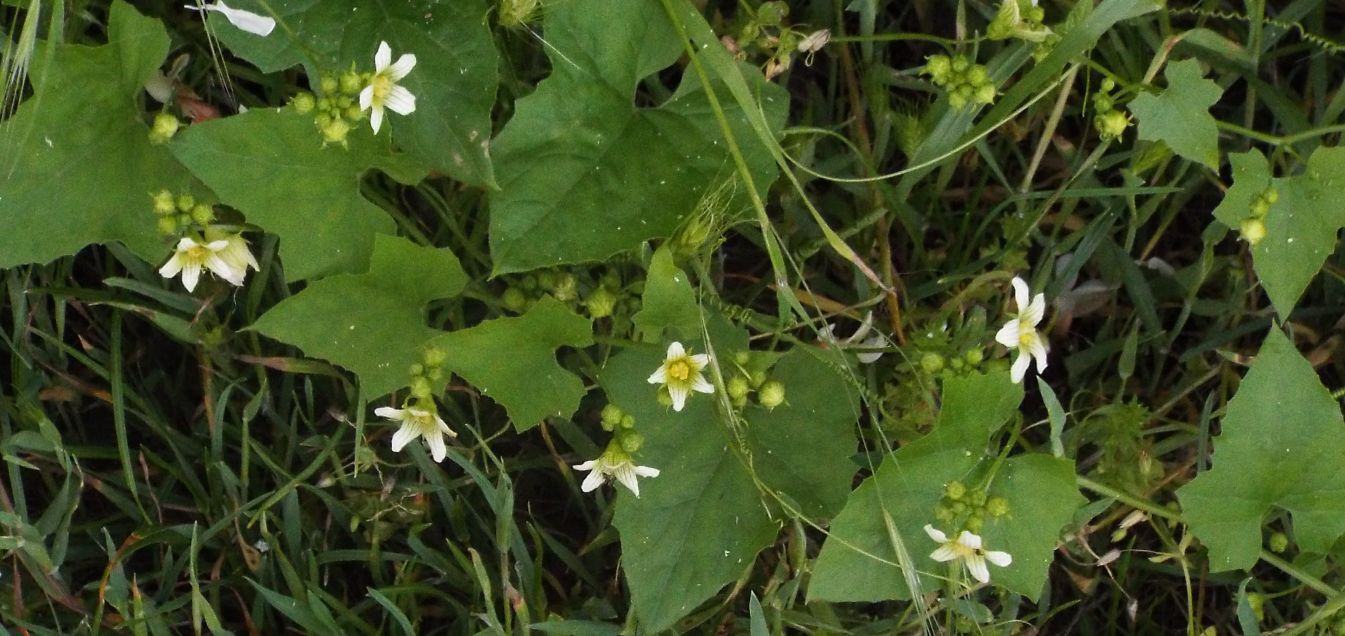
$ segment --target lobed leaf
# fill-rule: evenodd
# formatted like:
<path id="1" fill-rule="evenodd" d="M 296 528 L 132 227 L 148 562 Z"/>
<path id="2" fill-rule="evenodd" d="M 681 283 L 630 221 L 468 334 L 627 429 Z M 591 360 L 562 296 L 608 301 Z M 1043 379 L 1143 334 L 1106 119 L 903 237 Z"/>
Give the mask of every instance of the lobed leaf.
<path id="1" fill-rule="evenodd" d="M 1219 166 L 1218 131 L 1215 120 L 1208 110 L 1222 96 L 1222 90 L 1214 81 L 1204 78 L 1198 60 L 1189 59 L 1170 63 L 1163 73 L 1168 81 L 1168 87 L 1159 94 L 1141 93 L 1128 105 L 1138 122 L 1138 135 L 1140 139 L 1163 142 L 1178 155 L 1216 170 Z"/>

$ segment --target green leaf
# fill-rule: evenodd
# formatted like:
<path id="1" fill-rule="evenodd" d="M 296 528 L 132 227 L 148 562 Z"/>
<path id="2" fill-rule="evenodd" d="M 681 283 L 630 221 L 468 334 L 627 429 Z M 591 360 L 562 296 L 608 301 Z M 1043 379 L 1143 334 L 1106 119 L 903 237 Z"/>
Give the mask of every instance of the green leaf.
<path id="1" fill-rule="evenodd" d="M 326 359 L 359 375 L 364 395 L 372 400 L 408 384 L 408 367 L 419 359 L 424 343 L 442 332 L 426 326 L 423 307 L 429 300 L 457 295 L 468 281 L 457 259 L 449 250 L 419 246 L 398 237 L 377 235 L 368 273 L 334 275 L 312 283 L 297 295 L 285 299 L 257 320 L 252 328 L 269 337 L 299 347 L 306 355 Z"/>
<path id="2" fill-rule="evenodd" d="M 445 367 L 463 377 L 505 407 L 517 430 L 523 431 L 538 425 L 546 416 L 565 417 L 573 414 L 586 391 L 580 378 L 556 364 L 555 351 L 560 346 L 584 347 L 592 344 L 592 322 L 569 311 L 562 303 L 546 296 L 522 316 L 495 319 L 470 328 L 439 336 L 432 343 L 447 354 Z"/>
<path id="3" fill-rule="evenodd" d="M 393 233 L 396 225 L 387 214 L 360 194 L 360 179 L 370 168 L 380 168 L 403 182 L 414 183 L 424 175 L 406 164 L 405 157 L 392 155 L 385 138 L 376 141 L 365 127 L 351 132 L 348 150 L 338 146 L 323 147 L 310 118 L 290 112 L 266 109 L 210 121 L 189 127 L 171 146 L 179 159 L 216 192 L 223 202 L 244 212 L 247 220 L 280 237 L 280 253 L 284 259 L 286 280 L 291 282 L 340 272 L 365 271 L 374 245 L 373 235 Z"/>
<path id="4" fill-rule="evenodd" d="M 633 321 L 645 341 L 652 342 L 662 341 L 664 329 L 672 329 L 677 337 L 692 339 L 699 337 L 701 329 L 701 312 L 692 287 L 686 273 L 675 265 L 670 249 L 665 245 L 655 252 L 646 277 L 640 311 L 633 316 Z"/>
<path id="5" fill-rule="evenodd" d="M 1193 59 L 1170 63 L 1164 73 L 1169 86 L 1158 95 L 1142 92 L 1128 106 L 1138 121 L 1138 138 L 1146 140 L 1163 142 L 1178 155 L 1218 171 L 1219 164 L 1218 133 L 1215 120 L 1209 113 L 1209 108 L 1222 96 L 1222 90 L 1214 81 L 1203 78 L 1199 62 Z"/>
<path id="6" fill-rule="evenodd" d="M 76 252 L 90 244 L 120 241 L 145 260 L 158 261 L 169 251 L 158 237 L 149 194 L 161 189 L 197 191 L 199 187 L 165 148 L 149 145 L 142 85 L 162 63 L 169 49 L 169 38 L 160 21 L 144 17 L 120 0 L 110 7 L 108 44 L 96 47 L 39 43 L 41 49 L 52 46 L 50 66 L 39 67 L 47 57 L 45 50 L 35 52 L 30 76 L 35 92 L 0 128 L 0 262 L 0 267 L 46 262 Z"/>
<path id="7" fill-rule="evenodd" d="M 874 601 L 912 597 L 909 581 L 918 581 L 921 590 L 938 589 L 948 567 L 927 557 L 937 547 L 922 530 L 925 523 L 937 526 L 933 513 L 947 483 L 956 479 L 973 486 L 994 455 L 986 446 L 992 434 L 1016 412 L 1023 395 L 1021 386 L 1011 383 L 1004 372 L 945 380 L 943 407 L 933 432 L 893 453 L 872 477 L 855 490 L 831 527 L 831 533 L 818 558 L 809 593 L 810 599 L 833 601 Z M 1059 529 L 1071 520 L 1073 512 L 1085 501 L 1075 488 L 1072 461 L 1032 453 L 1005 461 L 987 494 L 1008 499 L 1011 513 L 1002 519 L 987 517 L 981 532 L 988 549 L 1009 551 L 1015 559 L 1008 568 L 992 568 L 992 581 L 1011 591 L 1035 599 L 1042 589 Z M 940 528 L 951 535 L 954 528 Z"/>
<path id="8" fill-rule="evenodd" d="M 1262 518 L 1276 507 L 1292 513 L 1294 537 L 1303 551 L 1323 555 L 1345 531 L 1345 465 L 1339 459 L 1345 455 L 1345 431 L 1340 408 L 1311 366 L 1278 329 L 1271 330 L 1233 399 L 1229 402 L 1214 449 L 1213 466 L 1177 492 L 1192 533 L 1208 548 L 1211 571 L 1247 569 L 1256 563 L 1260 551 Z"/>
<path id="9" fill-rule="evenodd" d="M 303 63 L 310 73 L 347 71 L 353 62 L 358 70 L 373 71 L 373 55 L 381 41 L 389 42 L 395 59 L 403 53 L 416 54 L 417 66 L 401 83 L 417 97 L 415 113 L 405 116 L 390 114 L 385 123 L 398 145 L 429 166 L 473 185 L 494 186 L 494 176 L 489 154 L 490 120 L 497 84 L 497 55 L 485 16 L 488 8 L 482 0 L 456 0 L 449 2 L 414 0 L 239 0 L 229 5 L 277 17 L 279 26 L 269 37 L 261 38 L 234 28 L 223 16 L 211 14 L 210 25 L 229 49 L 269 73 Z"/>
<path id="10" fill-rule="evenodd" d="M 1267 161 L 1259 151 L 1229 155 L 1233 166 L 1234 183 L 1214 212 L 1217 219 L 1233 228 L 1238 228 L 1243 220 L 1249 217 L 1253 199 L 1270 187 L 1279 195 L 1264 218 L 1266 235 L 1252 250 L 1254 268 L 1277 312 L 1283 317 L 1288 317 L 1301 295 L 1335 249 L 1340 228 L 1345 227 L 1345 209 L 1338 204 L 1339 190 L 1345 183 L 1345 148 L 1322 148 L 1313 152 L 1302 175 L 1272 179 Z"/>
<path id="11" fill-rule="evenodd" d="M 694 73 L 687 74 L 674 95 L 656 109 L 635 107 L 635 88 L 642 79 L 674 63 L 684 52 L 677 33 L 658 3 L 570 0 L 547 5 L 545 28 L 553 72 L 533 94 L 517 101 L 516 113 L 494 142 L 499 191 L 492 196 L 490 242 L 497 274 L 565 263 L 601 259 L 655 237 L 669 236 L 707 190 L 732 175 L 732 165 L 705 93 Z M 759 187 L 766 187 L 777 173 L 769 151 L 755 139 L 741 111 L 728 98 L 721 99 Z M 783 90 L 756 76 L 755 89 L 774 131 L 783 125 L 788 99 Z"/>
<path id="12" fill-rule="evenodd" d="M 666 629 L 752 565 L 756 553 L 774 540 L 780 523 L 765 512 L 779 507 L 774 495 L 763 496 L 763 486 L 798 507 L 810 518 L 826 517 L 840 508 L 856 468 L 850 457 L 857 446 L 853 430 L 858 400 L 840 375 L 810 351 L 796 350 L 781 356 L 770 376 L 786 384 L 786 403 L 770 412 L 752 405 L 732 429 L 717 410 L 719 396 L 694 395 L 680 414 L 657 404 L 655 387 L 644 380 L 663 360 L 662 350 L 631 349 L 612 358 L 600 378 L 611 402 L 635 417 L 637 430 L 646 437 L 635 461 L 662 470 L 659 478 L 642 480 L 639 499 L 622 490 L 614 521 L 621 534 L 624 566 L 642 627 L 649 632 Z M 715 317 L 710 329 L 716 353 L 725 359 L 748 346 L 744 333 L 722 329 L 722 318 Z"/>

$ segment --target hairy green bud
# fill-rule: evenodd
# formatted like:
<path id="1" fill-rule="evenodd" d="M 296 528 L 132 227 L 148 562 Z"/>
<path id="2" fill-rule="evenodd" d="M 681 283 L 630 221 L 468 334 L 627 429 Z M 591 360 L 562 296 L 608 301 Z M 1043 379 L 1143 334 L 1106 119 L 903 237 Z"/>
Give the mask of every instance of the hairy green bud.
<path id="1" fill-rule="evenodd" d="M 945 485 L 944 495 L 950 500 L 956 502 L 961 500 L 967 494 L 967 488 L 962 482 L 954 480 Z"/>
<path id="2" fill-rule="evenodd" d="M 1240 232 L 1244 240 L 1251 246 L 1256 246 L 1259 242 L 1265 238 L 1267 232 L 1265 224 L 1261 219 L 1255 218 L 1248 218 L 1240 223 Z"/>
<path id="3" fill-rule="evenodd" d="M 626 431 L 618 437 L 619 443 L 623 450 L 629 453 L 635 453 L 643 446 L 644 436 L 638 432 L 632 431 Z"/>
<path id="4" fill-rule="evenodd" d="M 202 226 L 209 225 L 214 219 L 214 213 L 212 207 L 203 203 L 199 203 L 193 207 L 190 216 L 194 222 Z"/>
<path id="5" fill-rule="evenodd" d="M 746 377 L 739 375 L 735 375 L 727 381 L 727 392 L 730 398 L 734 400 L 741 400 L 746 398 L 751 390 L 749 383 Z"/>
<path id="6" fill-rule="evenodd" d="M 501 297 L 502 302 L 508 310 L 516 313 L 520 313 L 526 308 L 528 299 L 526 295 L 519 288 L 511 286 L 505 290 Z"/>
<path id="7" fill-rule="evenodd" d="M 602 410 L 600 416 L 603 427 L 609 431 L 619 425 L 625 414 L 617 405 L 608 403 Z"/>
<path id="8" fill-rule="evenodd" d="M 599 287 L 591 292 L 585 302 L 585 304 L 591 317 L 597 319 L 608 317 L 613 314 L 618 299 L 614 294 L 605 287 Z"/>
<path id="9" fill-rule="evenodd" d="M 930 351 L 923 354 L 920 359 L 919 364 L 921 369 L 928 374 L 935 374 L 943 370 L 945 362 L 944 357 L 938 353 Z"/>
<path id="10" fill-rule="evenodd" d="M 312 111 L 316 106 L 316 100 L 313 94 L 305 91 L 298 94 L 293 97 L 290 102 L 290 106 L 299 114 L 306 114 Z"/>
<path id="11" fill-rule="evenodd" d="M 153 203 L 153 208 L 155 213 L 160 216 L 173 214 L 177 212 L 177 208 L 174 195 L 169 191 L 165 189 L 151 195 Z"/>
<path id="12" fill-rule="evenodd" d="M 1283 532 L 1275 532 L 1269 537 L 1268 546 L 1271 551 L 1277 554 L 1283 553 L 1289 547 L 1289 538 Z"/>
<path id="13" fill-rule="evenodd" d="M 1007 499 L 998 496 L 989 498 L 985 505 L 986 512 L 993 517 L 1001 517 L 1007 515 L 1009 511 L 1009 503 Z"/>
<path id="14" fill-rule="evenodd" d="M 169 113 L 161 112 L 156 115 L 149 135 L 149 142 L 153 145 L 161 145 L 166 143 L 171 140 L 178 130 L 181 124 L 177 118 Z"/>
<path id="15" fill-rule="evenodd" d="M 772 410 L 785 402 L 785 387 L 781 382 L 772 380 L 765 383 L 760 387 L 758 395 L 758 401 L 764 406 Z"/>

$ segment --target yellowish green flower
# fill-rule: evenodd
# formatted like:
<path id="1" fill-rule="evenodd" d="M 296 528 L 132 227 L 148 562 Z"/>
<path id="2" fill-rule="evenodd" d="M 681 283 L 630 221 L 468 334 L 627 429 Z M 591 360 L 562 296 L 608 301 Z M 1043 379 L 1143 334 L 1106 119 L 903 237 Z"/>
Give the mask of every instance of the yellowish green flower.
<path id="1" fill-rule="evenodd" d="M 708 394 L 714 394 L 714 386 L 703 377 L 702 370 L 711 362 L 708 354 L 689 355 L 680 342 L 673 342 L 668 349 L 665 361 L 648 379 L 649 384 L 661 384 L 665 386 L 671 399 L 674 410 L 681 412 L 687 399 L 692 391 Z"/>

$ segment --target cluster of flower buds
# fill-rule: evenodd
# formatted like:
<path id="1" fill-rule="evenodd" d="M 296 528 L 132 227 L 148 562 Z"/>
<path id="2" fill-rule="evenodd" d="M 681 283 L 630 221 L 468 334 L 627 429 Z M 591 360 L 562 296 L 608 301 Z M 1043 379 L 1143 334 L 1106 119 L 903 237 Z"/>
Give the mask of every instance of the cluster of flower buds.
<path id="1" fill-rule="evenodd" d="M 1273 186 L 1269 186 L 1255 197 L 1250 206 L 1250 215 L 1242 221 L 1239 228 L 1243 239 L 1251 246 L 1256 246 L 1266 235 L 1267 230 L 1264 220 L 1270 210 L 1271 206 L 1277 202 L 1279 197 L 1278 192 Z"/>
<path id="2" fill-rule="evenodd" d="M 727 49 L 739 59 L 746 59 L 751 53 L 766 56 L 763 71 L 767 79 L 772 79 L 790 68 L 795 54 L 806 55 L 804 63 L 811 65 L 813 58 L 830 40 L 830 30 L 824 29 L 803 33 L 786 24 L 789 13 L 789 4 L 779 0 L 768 0 L 754 9 L 745 6 L 744 16 L 736 30 L 735 35 L 726 35 L 721 40 Z"/>
<path id="3" fill-rule="evenodd" d="M 420 361 L 411 365 L 409 369 L 410 383 L 410 391 L 413 398 L 419 402 L 433 404 L 433 398 L 435 391 L 435 387 L 443 385 L 444 375 L 443 366 L 447 357 L 444 351 L 434 347 L 428 347 L 422 354 Z"/>
<path id="4" fill-rule="evenodd" d="M 1094 115 L 1093 122 L 1101 138 L 1105 141 L 1109 141 L 1119 139 L 1130 124 L 1130 120 L 1127 115 L 1115 107 L 1115 102 L 1111 93 L 1115 88 L 1115 82 L 1110 78 L 1104 78 L 1101 83 L 1099 92 L 1094 95 L 1093 99 Z"/>
<path id="5" fill-rule="evenodd" d="M 928 58 L 922 72 L 930 77 L 933 83 L 947 91 L 950 105 L 959 110 L 971 104 L 978 105 L 990 105 L 998 93 L 985 66 L 976 64 L 964 55 L 950 57 L 943 55 L 933 55 Z"/>
<path id="6" fill-rule="evenodd" d="M 601 424 L 603 429 L 614 434 L 599 458 L 573 466 L 577 470 L 589 472 L 581 486 L 583 492 L 591 492 L 610 479 L 616 481 L 639 497 L 638 477 L 648 478 L 657 477 L 660 471 L 656 468 L 635 465 L 632 456 L 643 446 L 644 437 L 634 429 L 636 419 L 613 404 L 609 404 L 601 411 Z"/>
<path id="7" fill-rule="evenodd" d="M 1003 497 L 988 497 L 986 492 L 980 489 L 972 490 L 960 481 L 952 481 L 945 485 L 944 493 L 935 509 L 935 518 L 946 524 L 952 524 L 960 518 L 964 518 L 963 525 L 965 529 L 975 533 L 980 533 L 987 515 L 993 518 L 999 518 L 1009 514 L 1009 502 Z"/>
<path id="8" fill-rule="evenodd" d="M 744 408 L 753 396 L 756 403 L 770 410 L 784 404 L 786 395 L 784 383 L 769 378 L 767 369 L 763 364 L 765 356 L 755 356 L 749 352 L 740 352 L 734 355 L 734 365 L 735 369 L 726 382 L 727 393 L 733 406 L 738 409 Z"/>
<path id="9" fill-rule="evenodd" d="M 550 296 L 575 308 L 582 305 L 592 319 L 610 318 L 618 309 L 632 313 L 640 308 L 638 294 L 624 299 L 620 295 L 623 288 L 620 275 L 615 270 L 609 270 L 595 280 L 581 279 L 573 272 L 561 270 L 543 270 L 538 272 L 524 275 L 512 281 L 501 295 L 501 301 L 506 310 L 515 313 L 523 313 L 544 296 Z"/>
<path id="10" fill-rule="evenodd" d="M 216 217 L 213 206 L 196 200 L 190 193 L 175 194 L 167 190 L 150 194 L 159 232 L 164 238 L 176 240 L 175 252 L 159 271 L 164 278 L 171 278 L 181 274 L 184 285 L 189 292 L 193 291 L 203 271 L 208 271 L 236 286 L 242 286 L 248 269 L 258 270 L 259 266 L 241 235 L 233 227 L 215 224 Z"/>
<path id="11" fill-rule="evenodd" d="M 309 92 L 301 92 L 291 100 L 290 105 L 297 113 L 304 114 L 315 111 L 314 123 L 322 136 L 324 145 L 333 144 L 347 145 L 347 138 L 354 125 L 365 116 L 359 104 L 359 94 L 372 78 L 369 73 L 360 73 L 352 69 L 339 75 L 325 73 L 320 79 L 321 98 Z"/>

